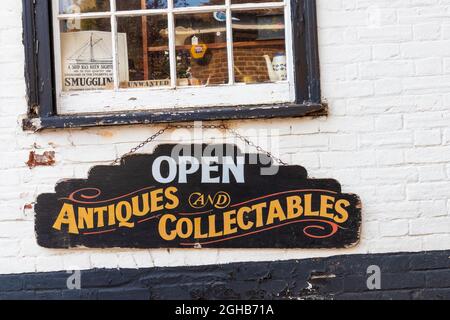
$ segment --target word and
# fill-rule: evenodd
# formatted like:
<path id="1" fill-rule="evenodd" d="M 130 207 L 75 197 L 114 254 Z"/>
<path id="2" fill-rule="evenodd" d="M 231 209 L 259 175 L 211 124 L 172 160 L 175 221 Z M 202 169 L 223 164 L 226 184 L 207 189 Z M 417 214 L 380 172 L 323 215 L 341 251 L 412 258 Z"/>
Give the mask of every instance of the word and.
<path id="1" fill-rule="evenodd" d="M 209 205 L 211 205 L 218 209 L 222 209 L 227 207 L 231 203 L 231 198 L 229 194 L 223 191 L 219 191 L 213 195 L 209 194 L 204 194 L 200 192 L 196 192 L 192 193 L 189 197 L 189 203 L 192 208 L 200 209 L 204 208 Z"/>

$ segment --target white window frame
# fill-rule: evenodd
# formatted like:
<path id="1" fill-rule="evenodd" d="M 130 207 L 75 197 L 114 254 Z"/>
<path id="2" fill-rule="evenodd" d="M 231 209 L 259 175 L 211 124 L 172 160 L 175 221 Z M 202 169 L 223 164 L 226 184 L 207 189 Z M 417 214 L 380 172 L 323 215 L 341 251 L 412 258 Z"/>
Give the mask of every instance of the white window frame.
<path id="1" fill-rule="evenodd" d="M 211 106 L 234 106 L 290 103 L 295 101 L 295 90 L 293 61 L 292 28 L 290 1 L 279 2 L 232 4 L 230 0 L 225 0 L 225 5 L 193 7 L 174 8 L 173 0 L 167 0 L 168 5 L 166 9 L 159 9 L 116 11 L 116 0 L 110 0 L 111 7 L 109 12 L 93 12 L 73 14 L 59 14 L 59 0 L 52 0 L 55 76 L 56 101 L 58 114 L 78 114 L 132 111 L 142 111 L 168 109 L 190 108 L 198 108 Z M 266 8 L 284 8 L 286 58 L 288 74 L 287 81 L 254 84 L 234 83 L 232 24 L 232 11 L 239 11 Z M 227 19 L 227 48 L 229 83 L 220 85 L 191 87 L 187 86 L 183 87 L 177 86 L 174 14 L 201 13 L 225 10 Z M 62 91 L 62 66 L 61 62 L 60 21 L 67 19 L 91 19 L 94 18 L 111 18 L 112 45 L 113 51 L 113 68 L 114 90 L 73 91 L 67 92 Z M 119 88 L 118 61 L 117 49 L 118 43 L 117 18 L 124 17 L 160 15 L 164 14 L 168 16 L 170 70 L 171 82 L 170 87 L 129 88 L 125 89 Z"/>

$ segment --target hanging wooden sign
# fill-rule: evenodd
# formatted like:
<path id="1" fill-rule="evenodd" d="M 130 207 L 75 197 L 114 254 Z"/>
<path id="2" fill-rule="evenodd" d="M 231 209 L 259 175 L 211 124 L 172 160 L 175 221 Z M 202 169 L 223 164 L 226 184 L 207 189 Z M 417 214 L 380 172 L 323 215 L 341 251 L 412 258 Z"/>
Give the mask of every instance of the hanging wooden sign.
<path id="1" fill-rule="evenodd" d="M 91 169 L 87 179 L 74 179 L 59 181 L 53 193 L 39 195 L 35 207 L 36 215 L 35 228 L 39 245 L 49 248 L 68 248 L 80 246 L 93 248 L 116 247 L 139 248 L 341 248 L 354 246 L 359 240 L 361 220 L 361 203 L 357 195 L 341 193 L 340 183 L 332 179 L 310 179 L 302 166 L 274 166 L 267 156 L 259 154 L 243 154 L 233 145 L 161 145 L 151 154 L 137 154 L 125 157 L 118 166 L 96 166 Z"/>

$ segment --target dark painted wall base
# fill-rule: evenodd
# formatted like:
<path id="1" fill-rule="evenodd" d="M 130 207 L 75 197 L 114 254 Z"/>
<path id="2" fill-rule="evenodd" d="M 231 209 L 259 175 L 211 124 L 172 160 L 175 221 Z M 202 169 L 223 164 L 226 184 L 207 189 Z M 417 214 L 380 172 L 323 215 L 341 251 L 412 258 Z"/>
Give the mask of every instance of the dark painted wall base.
<path id="1" fill-rule="evenodd" d="M 15 275 L 0 275 L 0 299 L 450 299 L 450 251 L 436 251 L 432 252 L 338 256 L 327 258 L 296 260 L 277 262 L 243 263 L 194 267 L 157 268 L 133 270 L 129 269 L 94 269 L 81 272 L 81 290 L 69 290 L 66 285 L 69 274 L 65 272 L 38 273 Z M 366 284 L 368 276 L 367 268 L 373 264 L 381 268 L 381 290 L 369 290 Z"/>

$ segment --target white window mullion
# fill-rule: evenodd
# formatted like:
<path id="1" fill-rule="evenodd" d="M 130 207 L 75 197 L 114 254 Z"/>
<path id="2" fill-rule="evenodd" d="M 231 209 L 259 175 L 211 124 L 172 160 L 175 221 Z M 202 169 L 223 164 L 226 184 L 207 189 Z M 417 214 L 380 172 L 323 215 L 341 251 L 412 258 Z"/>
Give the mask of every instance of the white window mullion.
<path id="1" fill-rule="evenodd" d="M 52 5 L 53 23 L 53 34 L 54 50 L 55 76 L 56 80 L 55 82 L 56 100 L 57 110 L 59 113 L 59 108 L 61 104 L 62 83 L 63 79 L 62 73 L 61 46 L 61 41 L 60 32 L 61 24 L 58 18 L 60 8 L 59 7 L 59 2 L 53 1 Z"/>
<path id="2" fill-rule="evenodd" d="M 87 12 L 85 13 L 76 13 L 62 14 L 58 14 L 58 18 L 59 20 L 64 19 L 81 19 L 79 20 L 86 19 L 90 19 L 109 18 L 111 13 L 107 12 Z"/>
<path id="3" fill-rule="evenodd" d="M 234 10 L 241 10 L 239 11 L 246 10 L 254 10 L 268 8 L 280 8 L 285 7 L 285 2 L 267 2 L 263 3 L 251 3 L 235 4 L 231 4 L 231 8 Z"/>
<path id="4" fill-rule="evenodd" d="M 169 52 L 170 68 L 171 88 L 175 88 L 177 84 L 176 56 L 176 52 L 175 29 L 175 19 L 173 11 L 174 5 L 173 0 L 168 0 L 168 13 L 169 45 Z"/>
<path id="5" fill-rule="evenodd" d="M 114 89 L 116 92 L 119 88 L 120 81 L 119 76 L 119 68 L 118 45 L 118 39 L 117 22 L 117 18 L 115 14 L 116 12 L 116 0 L 110 0 L 111 12 L 111 23 L 112 45 L 113 68 Z"/>
<path id="6" fill-rule="evenodd" d="M 295 85 L 294 87 L 295 79 L 294 70 L 293 41 L 292 26 L 290 1 L 285 1 L 286 4 L 284 10 L 285 37 L 286 55 L 287 79 L 290 86 L 290 99 L 295 100 Z M 301 66 L 297 66 L 298 69 Z"/>
<path id="7" fill-rule="evenodd" d="M 234 64 L 233 41 L 232 18 L 232 13 L 230 5 L 231 5 L 231 0 L 226 0 L 226 33 L 227 49 L 228 67 L 229 85 L 233 85 L 235 83 Z"/>
<path id="8" fill-rule="evenodd" d="M 158 15 L 167 14 L 168 10 L 166 9 L 146 9 L 144 10 L 135 10 L 121 11 L 117 11 L 116 14 L 117 17 L 140 17 L 144 15 L 147 16 Z"/>
<path id="9" fill-rule="evenodd" d="M 211 6 L 205 6 L 189 7 L 185 7 L 173 8 L 173 12 L 176 14 L 183 14 L 202 13 L 211 12 L 222 11 L 225 9 L 225 5 L 213 5 Z"/>

